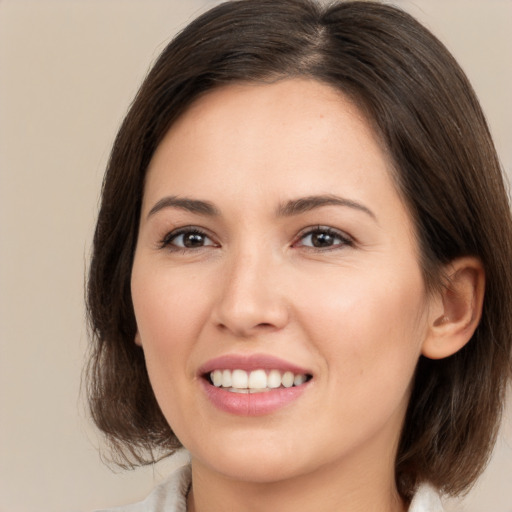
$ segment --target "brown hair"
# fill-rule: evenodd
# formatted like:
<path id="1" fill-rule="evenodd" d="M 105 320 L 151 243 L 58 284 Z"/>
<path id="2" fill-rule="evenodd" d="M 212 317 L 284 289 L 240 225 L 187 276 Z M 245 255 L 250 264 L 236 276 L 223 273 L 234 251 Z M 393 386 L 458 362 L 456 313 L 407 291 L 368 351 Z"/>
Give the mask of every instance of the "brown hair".
<path id="1" fill-rule="evenodd" d="M 495 439 L 511 369 L 512 297 L 512 223 L 499 162 L 480 106 L 465 75 L 446 48 L 436 38 L 409 15 L 393 7 L 374 2 L 342 2 L 323 7 L 309 0 L 242 0 L 220 4 L 191 23 L 165 49 L 145 79 L 117 135 L 106 173 L 89 274 L 87 302 L 93 347 L 88 372 L 88 391 L 92 416 L 126 466 L 150 463 L 180 446 L 158 406 L 149 382 L 142 351 L 134 342 L 136 327 L 130 291 L 130 276 L 137 235 L 145 173 L 153 153 L 170 126 L 199 95 L 227 83 L 242 81 L 266 81 L 303 75 L 327 83 L 349 96 L 367 115 L 395 163 L 397 185 L 410 209 L 421 250 L 421 264 L 428 287 L 441 285 L 440 267 L 458 257 L 470 255 L 480 258 L 486 272 L 486 292 L 482 319 L 471 341 L 455 355 L 439 361 L 420 357 L 396 460 L 396 479 L 399 492 L 408 500 L 419 482 L 426 481 L 452 495 L 466 490 L 483 469 Z"/>

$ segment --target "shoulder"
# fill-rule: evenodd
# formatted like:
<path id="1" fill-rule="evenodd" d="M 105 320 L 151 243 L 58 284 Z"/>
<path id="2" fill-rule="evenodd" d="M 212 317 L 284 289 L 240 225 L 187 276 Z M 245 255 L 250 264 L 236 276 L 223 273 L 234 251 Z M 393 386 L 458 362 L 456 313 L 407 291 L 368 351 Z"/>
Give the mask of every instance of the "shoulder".
<path id="1" fill-rule="evenodd" d="M 428 484 L 423 484 L 419 486 L 408 511 L 409 512 L 443 512 L 443 506 L 439 494 L 435 488 Z"/>
<path id="2" fill-rule="evenodd" d="M 189 465 L 184 465 L 171 474 L 168 479 L 154 489 L 146 499 L 140 502 L 111 509 L 103 509 L 96 512 L 186 512 L 186 499 L 191 480 L 191 473 Z"/>

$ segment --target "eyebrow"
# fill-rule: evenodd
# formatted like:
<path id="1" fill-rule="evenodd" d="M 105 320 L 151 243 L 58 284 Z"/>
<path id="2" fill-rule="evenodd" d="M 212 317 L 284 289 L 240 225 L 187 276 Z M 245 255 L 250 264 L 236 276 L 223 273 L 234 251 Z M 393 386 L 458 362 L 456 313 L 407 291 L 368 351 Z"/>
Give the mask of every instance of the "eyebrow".
<path id="1" fill-rule="evenodd" d="M 377 220 L 375 214 L 367 207 L 355 201 L 337 196 L 333 195 L 314 195 L 300 198 L 288 201 L 277 208 L 277 216 L 284 217 L 298 215 L 321 207 L 330 205 L 347 207 L 355 209 L 365 213 L 375 220 Z M 182 198 L 175 196 L 168 196 L 159 200 L 152 208 L 148 214 L 148 218 L 164 208 L 176 208 L 207 216 L 217 216 L 221 214 L 212 202 L 187 198 Z"/>
<path id="2" fill-rule="evenodd" d="M 376 221 L 377 219 L 374 213 L 368 208 L 362 204 L 352 200 L 333 195 L 315 195 L 291 200 L 280 206 L 277 211 L 277 216 L 291 216 L 300 214 L 320 207 L 333 205 L 352 208 L 363 212 Z"/>
<path id="3" fill-rule="evenodd" d="M 218 209 L 210 202 L 206 201 L 187 198 L 182 198 L 175 196 L 168 196 L 159 200 L 152 208 L 148 214 L 148 218 L 165 208 L 176 208 L 207 216 L 218 216 L 220 213 Z"/>

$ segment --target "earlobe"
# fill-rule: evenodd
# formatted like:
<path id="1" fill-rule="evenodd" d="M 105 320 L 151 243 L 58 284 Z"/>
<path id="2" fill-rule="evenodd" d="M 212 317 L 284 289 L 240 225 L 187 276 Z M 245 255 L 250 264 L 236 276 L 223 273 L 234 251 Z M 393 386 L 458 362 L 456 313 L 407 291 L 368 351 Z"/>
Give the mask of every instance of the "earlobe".
<path id="1" fill-rule="evenodd" d="M 439 359 L 451 356 L 459 350 L 470 340 L 480 321 L 483 303 L 485 286 L 485 274 L 482 264 L 477 258 L 465 257 L 454 260 L 446 267 L 447 281 L 439 293 L 437 305 L 432 311 L 432 316 L 429 320 L 429 331 L 422 347 L 422 354 L 426 357 L 433 359 Z"/>
<path id="2" fill-rule="evenodd" d="M 140 335 L 138 330 L 137 329 L 134 340 L 136 345 L 141 346 L 142 346 L 142 343 Z"/>

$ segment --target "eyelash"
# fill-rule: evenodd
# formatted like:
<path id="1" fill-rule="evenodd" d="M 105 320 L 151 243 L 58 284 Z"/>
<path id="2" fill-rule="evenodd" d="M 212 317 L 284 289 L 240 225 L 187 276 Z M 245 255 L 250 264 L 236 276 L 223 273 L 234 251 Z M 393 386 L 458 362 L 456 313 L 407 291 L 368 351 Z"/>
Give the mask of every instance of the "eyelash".
<path id="1" fill-rule="evenodd" d="M 202 230 L 196 227 L 192 226 L 186 226 L 166 234 L 159 244 L 160 248 L 164 249 L 165 248 L 174 252 L 181 252 L 185 253 L 192 250 L 202 249 L 203 247 L 216 246 L 218 245 L 213 241 L 209 235 Z M 202 245 L 198 247 L 193 247 L 179 246 L 174 244 L 175 240 L 179 237 L 186 234 L 191 235 L 196 235 L 209 240 L 213 243 L 210 244 Z"/>
<path id="2" fill-rule="evenodd" d="M 312 251 L 323 252 L 333 250 L 338 250 L 344 247 L 352 247 L 354 244 L 354 240 L 346 234 L 333 228 L 326 226 L 319 225 L 317 226 L 307 228 L 300 233 L 292 246 L 296 246 L 300 241 L 304 241 L 307 237 L 311 237 L 316 234 L 319 235 L 326 235 L 334 239 L 338 239 L 339 243 L 324 247 L 318 247 L 306 245 L 298 245 Z"/>
<path id="3" fill-rule="evenodd" d="M 293 242 L 292 247 L 302 247 L 312 251 L 322 252 L 340 249 L 344 247 L 352 247 L 354 243 L 353 239 L 344 233 L 330 227 L 320 225 L 307 228 L 300 232 L 295 241 Z M 159 244 L 160 249 L 166 248 L 171 251 L 186 253 L 190 251 L 201 249 L 205 247 L 218 247 L 218 244 L 212 240 L 210 236 L 202 230 L 193 226 L 187 226 L 166 234 Z M 322 247 L 316 247 L 312 245 L 306 245 L 298 243 L 309 237 L 316 235 L 329 236 L 339 241 L 338 243 Z M 179 246 L 174 243 L 179 236 L 186 235 L 196 235 L 202 238 L 203 240 L 208 239 L 211 243 L 194 247 Z"/>

